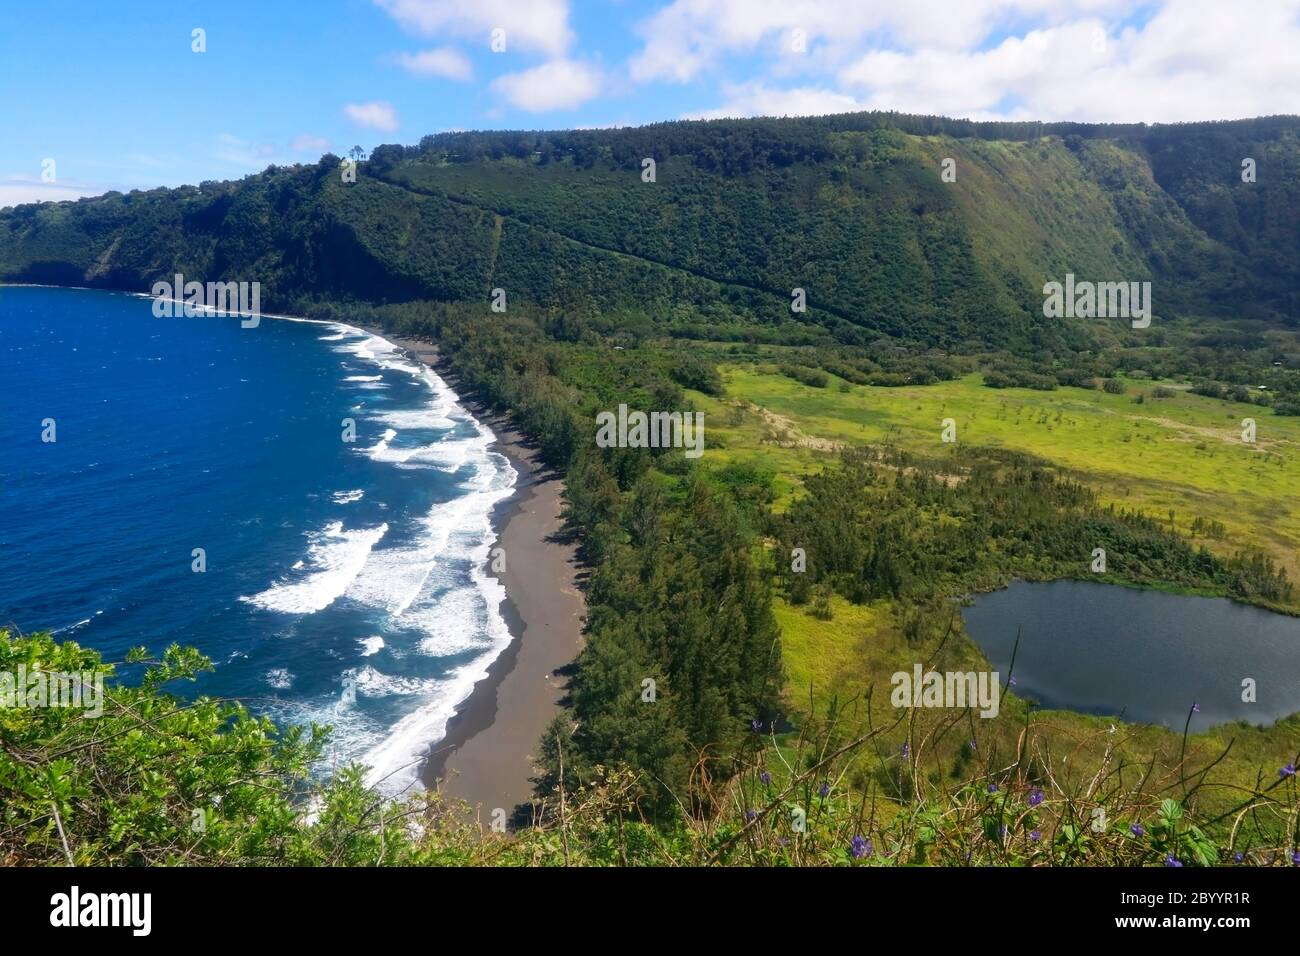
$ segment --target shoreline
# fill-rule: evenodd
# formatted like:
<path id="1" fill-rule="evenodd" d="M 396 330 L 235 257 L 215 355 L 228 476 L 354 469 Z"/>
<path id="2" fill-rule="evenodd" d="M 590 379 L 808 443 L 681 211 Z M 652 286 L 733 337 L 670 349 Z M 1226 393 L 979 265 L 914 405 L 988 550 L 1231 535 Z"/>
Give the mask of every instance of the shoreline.
<path id="1" fill-rule="evenodd" d="M 533 753 L 544 731 L 568 693 L 568 671 L 582 649 L 586 609 L 576 543 L 560 540 L 563 478 L 542 463 L 536 446 L 515 429 L 508 417 L 495 413 L 472 394 L 464 393 L 458 377 L 441 358 L 435 342 L 398 335 L 360 322 L 261 312 L 258 318 L 346 327 L 384 338 L 417 362 L 432 369 L 456 394 L 458 403 L 494 433 L 490 448 L 504 455 L 518 474 L 512 493 L 493 507 L 491 522 L 497 536 L 493 546 L 505 552 L 505 569 L 499 573 L 487 567 L 485 573 L 502 584 L 507 594 L 499 609 L 512 638 L 448 719 L 441 739 L 429 741 L 417 775 L 422 785 L 471 804 L 481 825 L 487 825 L 498 807 L 511 819 L 533 803 Z M 151 299 L 155 296 L 127 290 L 34 283 L 2 282 L 0 287 L 33 287 L 96 292 Z M 521 822 L 531 815 L 521 812 Z"/>
<path id="2" fill-rule="evenodd" d="M 492 522 L 506 562 L 501 573 L 488 568 L 485 573 L 502 583 L 507 595 L 500 608 L 511 635 L 511 643 L 487 666 L 487 673 L 457 706 L 440 740 L 431 742 L 419 775 L 423 785 L 473 806 L 481 826 L 489 826 L 495 809 L 504 809 L 508 820 L 533 802 L 534 751 L 544 731 L 569 691 L 566 672 L 582 648 L 585 607 L 576 543 L 560 541 L 563 479 L 540 462 L 537 447 L 522 436 L 508 419 L 491 411 L 473 396 L 465 393 L 455 373 L 445 366 L 435 344 L 369 328 L 438 374 L 458 396 L 458 402 L 496 436 L 489 448 L 506 456 L 518 475 L 512 494 L 493 507 Z"/>

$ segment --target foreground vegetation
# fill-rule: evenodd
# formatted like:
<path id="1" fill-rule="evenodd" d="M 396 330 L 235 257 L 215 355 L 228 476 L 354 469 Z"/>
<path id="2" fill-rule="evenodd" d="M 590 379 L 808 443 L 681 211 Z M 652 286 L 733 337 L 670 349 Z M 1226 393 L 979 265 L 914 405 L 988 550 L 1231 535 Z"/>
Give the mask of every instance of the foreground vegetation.
<path id="1" fill-rule="evenodd" d="M 741 769 L 712 793 L 717 813 L 649 819 L 636 798 L 643 788 L 636 772 L 599 769 L 578 788 L 560 791 L 541 806 L 535 825 L 514 836 L 483 831 L 468 809 L 431 793 L 394 804 L 365 789 L 360 768 L 346 768 L 321 786 L 309 774 L 327 739 L 324 730 L 281 729 L 232 702 L 175 699 L 167 690 L 211 666 L 195 652 L 173 647 L 156 660 L 141 651 L 116 664 L 103 664 L 95 653 L 41 634 L 23 638 L 0 632 L 0 670 L 97 671 L 107 677 L 104 713 L 96 718 L 72 707 L 8 708 L 0 712 L 0 865 L 597 865 L 841 865 L 1228 864 L 1294 866 L 1295 821 L 1300 805 L 1293 765 L 1234 794 L 1235 807 L 1213 816 L 1198 811 L 1200 793 L 1209 786 L 1214 764 L 1185 759 L 1176 772 L 1153 772 L 1122 757 L 1122 743 L 1110 743 L 1098 772 L 1077 783 L 1063 776 L 1030 721 L 1014 749 L 970 757 L 961 776 L 934 775 L 933 744 L 951 728 L 920 728 L 908 712 L 885 725 L 841 740 L 834 715 L 814 731 L 779 740 L 767 730 L 755 730 L 739 753 Z M 864 775 L 910 794 L 906 801 L 859 787 Z"/>

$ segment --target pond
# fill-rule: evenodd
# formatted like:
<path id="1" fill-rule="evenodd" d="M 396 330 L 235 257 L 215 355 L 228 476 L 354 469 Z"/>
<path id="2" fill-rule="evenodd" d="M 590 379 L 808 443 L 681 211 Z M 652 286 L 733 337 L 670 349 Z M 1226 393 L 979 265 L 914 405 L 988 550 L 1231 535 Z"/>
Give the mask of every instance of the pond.
<path id="1" fill-rule="evenodd" d="M 1022 632 L 1014 670 L 1016 694 L 1036 700 L 1044 707 L 1119 716 L 1130 722 L 1158 723 L 1181 731 L 1193 701 L 1200 706 L 1191 723 L 1193 732 L 1238 719 L 1263 725 L 1300 710 L 1300 619 L 1221 599 L 1170 594 L 1081 581 L 1015 582 L 1000 591 L 979 595 L 963 614 L 967 631 L 1006 681 L 1018 629 Z"/>

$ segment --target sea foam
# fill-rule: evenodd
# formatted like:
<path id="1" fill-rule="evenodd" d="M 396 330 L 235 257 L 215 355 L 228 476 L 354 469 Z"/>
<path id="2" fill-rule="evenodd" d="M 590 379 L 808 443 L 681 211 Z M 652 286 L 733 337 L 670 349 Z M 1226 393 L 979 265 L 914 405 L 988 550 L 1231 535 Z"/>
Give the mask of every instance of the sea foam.
<path id="1" fill-rule="evenodd" d="M 334 351 L 379 367 L 385 373 L 409 375 L 427 388 L 428 400 L 413 408 L 367 410 L 369 421 L 383 428 L 378 440 L 356 450 L 372 461 L 402 469 L 435 469 L 456 476 L 457 496 L 436 504 L 412 526 L 403 526 L 397 538 L 369 548 L 341 593 L 348 601 L 383 613 L 385 634 L 365 638 L 362 657 L 372 657 L 381 647 L 399 658 L 414 637 L 413 651 L 433 662 L 445 659 L 450 667 L 434 679 L 387 674 L 371 663 L 343 672 L 339 696 L 312 716 L 335 724 L 336 757 L 359 760 L 368 766 L 367 783 L 392 794 L 419 785 L 418 770 L 428 749 L 444 736 L 447 722 L 512 638 L 500 611 L 505 589 L 483 570 L 497 536 L 491 520 L 495 505 L 512 493 L 517 476 L 506 457 L 490 450 L 496 436 L 459 405 L 459 397 L 432 369 L 407 357 L 398 347 L 379 336 L 337 325 L 344 337 L 330 340 Z M 385 699 L 402 713 L 396 721 L 381 727 L 358 701 Z M 380 384 L 374 377 L 352 375 L 346 380 Z"/>
<path id="2" fill-rule="evenodd" d="M 311 614 L 326 608 L 344 593 L 363 568 L 373 547 L 389 531 L 387 522 L 373 528 L 345 530 L 341 521 L 336 521 L 311 535 L 307 554 L 301 570 L 306 576 L 290 575 L 258 594 L 240 599 L 266 609 L 293 614 Z"/>

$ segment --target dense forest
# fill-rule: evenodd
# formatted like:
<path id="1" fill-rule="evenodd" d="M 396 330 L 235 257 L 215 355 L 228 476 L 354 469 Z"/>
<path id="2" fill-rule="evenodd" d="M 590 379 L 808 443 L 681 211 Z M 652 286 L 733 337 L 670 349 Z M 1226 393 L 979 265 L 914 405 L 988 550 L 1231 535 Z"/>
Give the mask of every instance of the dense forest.
<path id="1" fill-rule="evenodd" d="M 798 862 L 776 823 L 791 792 L 839 817 L 820 862 L 862 858 L 863 804 L 830 809 L 830 759 L 804 753 L 777 790 L 756 754 L 791 726 L 773 596 L 814 609 L 886 598 L 917 608 L 1020 577 L 1084 576 L 1093 543 L 1112 553 L 1114 578 L 1282 605 L 1295 597 L 1286 575 L 1259 553 L 1213 554 L 1148 516 L 1101 505 L 1091 491 L 1041 461 L 974 448 L 926 461 L 887 447 L 852 451 L 807 482 L 808 494 L 777 515 L 770 476 L 748 468 L 709 469 L 663 451 L 595 447 L 594 414 L 612 407 L 689 408 L 688 391 L 720 395 L 719 349 L 779 351 L 781 372 L 805 384 L 927 385 L 980 368 L 989 387 L 1109 387 L 1117 374 L 1180 375 L 1206 394 L 1241 395 L 1286 414 L 1300 412 L 1300 229 L 1300 118 L 1170 126 L 980 123 L 890 113 L 804 119 L 673 123 L 621 130 L 437 134 L 412 147 L 380 146 L 347 183 L 335 156 L 242 179 L 0 211 L 0 279 L 147 292 L 156 279 L 260 281 L 264 309 L 345 321 L 436 341 L 459 390 L 511 415 L 567 480 L 567 520 L 591 569 L 586 647 L 573 674 L 571 709 L 545 732 L 540 792 L 548 802 L 582 791 L 594 807 L 584 850 L 594 862 L 717 860 L 743 851 L 748 862 Z M 66 785 L 30 769 L 77 746 L 79 728 L 5 722 L 5 787 L 18 794 L 0 825 L 34 835 L 12 858 L 48 860 L 61 854 L 51 804 L 73 818 L 92 792 L 111 805 L 84 825 L 88 860 L 300 862 L 471 862 L 487 850 L 458 841 L 408 844 L 347 773 L 332 784 L 314 837 L 286 822 L 287 805 L 304 784 L 317 740 L 211 704 L 196 712 L 195 742 L 213 751 L 213 764 L 160 778 L 150 805 L 133 805 L 84 755 L 62 762 Z M 1209 863 L 1220 850 L 1142 788 L 1116 790 L 1117 816 L 1161 805 L 1166 824 L 1146 841 L 1082 844 L 1072 797 L 1062 793 L 1050 861 L 1157 862 L 1172 847 Z M 1144 331 L 1117 321 L 1043 319 L 1041 286 L 1069 272 L 1094 280 L 1152 281 L 1157 321 Z M 967 839 L 1002 826 L 986 790 L 944 790 L 956 816 L 891 836 L 899 861 L 970 861 Z M 155 707 L 167 733 L 150 759 L 162 759 L 186 732 L 160 687 L 207 664 L 175 650 L 143 669 L 145 686 L 122 691 L 122 708 Z M 170 820 L 200 792 L 218 792 L 232 822 L 176 851 Z M 6 652 L 69 661 L 85 651 L 34 637 Z M 279 822 L 262 834 L 241 828 L 241 800 Z M 543 835 L 508 852 L 554 860 L 559 849 Z M 1282 825 L 1268 821 L 1251 831 L 1258 846 L 1282 846 Z M 784 555 L 797 546 L 811 554 L 806 575 L 788 575 Z M 145 820 L 156 830 L 151 848 L 122 840 Z M 664 706 L 640 706 L 644 679 L 654 679 Z M 273 774 L 284 787 L 259 793 L 248 774 Z M 1256 160 L 1258 180 L 1242 182 L 1242 159 Z M 506 311 L 491 309 L 494 288 L 505 291 Z M 995 840 L 984 859 L 1011 861 Z M 955 159 L 956 183 L 941 178 L 947 158 Z M 1017 780 L 1038 787 L 1027 764 Z M 1259 800 L 1281 799 L 1259 783 Z"/>

